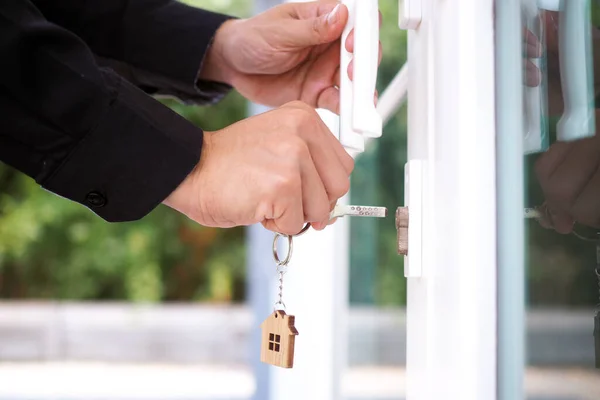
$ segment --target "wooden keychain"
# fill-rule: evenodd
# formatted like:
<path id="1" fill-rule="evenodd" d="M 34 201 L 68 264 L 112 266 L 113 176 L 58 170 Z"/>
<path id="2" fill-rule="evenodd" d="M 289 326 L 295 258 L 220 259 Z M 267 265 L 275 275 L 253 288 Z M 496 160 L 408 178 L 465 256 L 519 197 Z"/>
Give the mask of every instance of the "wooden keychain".
<path id="1" fill-rule="evenodd" d="M 295 235 L 275 234 L 273 242 L 273 254 L 279 279 L 279 299 L 275 304 L 274 311 L 261 323 L 261 361 L 266 363 L 285 368 L 292 368 L 294 359 L 295 338 L 299 333 L 295 326 L 295 316 L 286 314 L 286 307 L 282 299 L 283 295 L 283 276 L 287 270 L 288 265 L 291 259 L 293 248 L 293 237 L 302 235 L 312 226 L 308 222 L 299 233 Z M 370 217 L 383 218 L 387 216 L 387 208 L 381 207 L 346 205 L 336 205 L 330 213 L 329 220 L 346 216 Z M 288 244 L 288 251 L 286 257 L 281 261 L 277 251 L 277 244 L 280 237 L 287 238 Z"/>
<path id="2" fill-rule="evenodd" d="M 295 338 L 299 333 L 295 326 L 295 316 L 289 315 L 285 312 L 286 307 L 283 301 L 283 276 L 287 271 L 288 265 L 291 259 L 293 248 L 293 236 L 276 233 L 273 242 L 273 255 L 276 265 L 276 271 L 279 277 L 278 296 L 280 297 L 274 306 L 274 311 L 261 323 L 261 362 L 284 368 L 292 368 L 294 360 Z M 282 261 L 279 257 L 277 250 L 277 245 L 279 237 L 287 238 L 288 242 L 288 251 L 286 256 Z M 311 224 L 307 224 L 296 236 L 300 235 L 307 231 Z"/>

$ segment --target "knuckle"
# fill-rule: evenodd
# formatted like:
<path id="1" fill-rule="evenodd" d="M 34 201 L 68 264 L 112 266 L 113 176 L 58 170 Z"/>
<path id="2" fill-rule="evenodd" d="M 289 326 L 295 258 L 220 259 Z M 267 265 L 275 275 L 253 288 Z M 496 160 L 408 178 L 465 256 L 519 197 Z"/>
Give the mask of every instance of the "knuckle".
<path id="1" fill-rule="evenodd" d="M 308 122 L 310 118 L 308 112 L 300 108 L 293 108 L 287 113 L 286 118 L 286 125 L 290 128 L 293 133 L 297 134 L 299 130 L 303 128 Z"/>
<path id="2" fill-rule="evenodd" d="M 317 222 L 324 221 L 328 219 L 329 212 L 329 203 L 327 198 L 323 198 L 313 204 L 312 209 L 312 215 L 307 216 L 310 221 Z"/>
<path id="3" fill-rule="evenodd" d="M 282 140 L 280 144 L 280 151 L 287 157 L 291 160 L 295 162 L 306 158 L 309 156 L 309 152 L 307 144 L 303 140 L 298 137 L 291 136 L 286 140 Z"/>
<path id="4" fill-rule="evenodd" d="M 349 173 L 348 171 L 348 175 L 351 175 L 354 170 L 355 166 L 355 162 L 353 158 L 349 156 L 348 157 L 347 166 Z"/>
<path id="5" fill-rule="evenodd" d="M 293 192 L 299 185 L 298 179 L 297 175 L 290 171 L 292 170 L 283 168 L 276 176 L 275 179 L 273 179 L 271 187 L 271 194 L 276 197 Z"/>
<path id="6" fill-rule="evenodd" d="M 341 180 L 336 180 L 333 184 L 331 188 L 330 194 L 336 198 L 334 199 L 337 199 L 343 196 L 348 192 L 350 187 L 350 183 L 349 179 L 339 179 Z"/>

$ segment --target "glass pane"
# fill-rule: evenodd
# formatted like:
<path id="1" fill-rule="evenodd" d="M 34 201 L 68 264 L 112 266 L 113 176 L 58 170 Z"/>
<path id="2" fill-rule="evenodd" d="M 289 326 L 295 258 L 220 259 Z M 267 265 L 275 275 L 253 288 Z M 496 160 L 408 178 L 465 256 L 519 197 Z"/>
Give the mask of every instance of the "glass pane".
<path id="1" fill-rule="evenodd" d="M 521 329 L 525 339 L 525 369 L 524 386 L 528 399 L 600 399 L 600 380 L 595 358 L 594 319 L 599 303 L 600 242 L 600 143 L 596 99 L 600 92 L 600 2 L 596 0 L 538 1 L 522 0 L 518 2 L 496 1 L 498 106 L 499 271 L 499 289 L 500 327 L 500 392 L 504 400 L 519 382 L 510 377 L 509 364 L 517 365 L 519 347 L 510 348 L 511 339 L 518 343 L 518 335 L 513 329 Z M 520 109 L 506 100 L 511 96 L 503 85 L 511 85 L 520 78 Z M 521 300 L 519 291 L 525 291 L 525 324 L 521 326 L 518 306 L 510 296 L 512 291 Z M 515 198 L 522 193 L 526 209 L 519 217 L 512 206 L 523 200 Z M 524 248 L 524 260 L 516 260 L 508 253 Z M 507 161 L 523 156 L 521 172 Z M 524 267 L 524 286 L 518 286 L 520 265 Z M 525 220 L 524 238 L 517 223 L 524 216 Z M 524 181 L 524 191 L 514 190 L 514 183 Z M 512 60 L 516 60 L 521 70 L 514 73 Z M 506 181 L 514 178 L 512 190 Z M 509 238 L 512 231 L 518 239 Z M 506 287 L 511 281 L 518 285 Z M 513 240 L 523 240 L 521 246 Z M 515 125 L 511 134 L 510 123 Z M 518 35 L 520 42 L 512 40 Z"/>

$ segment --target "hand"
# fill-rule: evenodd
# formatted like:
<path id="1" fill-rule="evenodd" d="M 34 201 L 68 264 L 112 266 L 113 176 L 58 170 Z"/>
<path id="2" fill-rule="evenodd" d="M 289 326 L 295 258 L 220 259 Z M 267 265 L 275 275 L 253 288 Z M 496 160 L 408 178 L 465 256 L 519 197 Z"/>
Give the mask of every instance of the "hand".
<path id="1" fill-rule="evenodd" d="M 526 57 L 523 61 L 524 69 L 523 75 L 527 86 L 532 87 L 538 86 L 541 82 L 541 72 L 537 66 L 530 60 L 542 57 L 542 47 L 541 43 L 534 33 L 527 29 L 523 29 L 524 41 L 523 47 L 524 46 Z"/>
<path id="2" fill-rule="evenodd" d="M 547 209 L 545 216 L 540 222 L 547 228 L 552 228 L 561 233 L 570 233 L 575 222 L 596 228 L 600 228 L 600 134 L 593 137 L 571 142 L 556 142 L 536 160 L 535 171 L 546 200 L 544 205 Z M 596 118 L 600 117 L 598 112 Z"/>
<path id="3" fill-rule="evenodd" d="M 563 104 L 558 53 L 558 13 L 542 10 L 539 23 L 533 28 L 538 32 L 534 33 L 528 29 L 524 29 L 523 33 L 524 37 L 524 45 L 526 57 L 524 61 L 524 74 L 525 84 L 530 87 L 534 87 L 540 85 L 542 79 L 541 70 L 530 60 L 542 57 L 544 50 L 546 54 L 547 76 L 547 87 L 548 111 L 550 115 L 557 115 L 562 114 Z M 544 34 L 546 49 L 543 48 L 540 38 Z"/>
<path id="4" fill-rule="evenodd" d="M 340 73 L 347 73 L 352 80 L 352 62 L 347 71 L 340 71 L 340 38 L 348 18 L 348 11 L 345 6 L 333 0 L 326 0 L 304 3 L 293 2 L 277 6 L 252 18 L 227 21 L 217 32 L 203 76 L 220 75 L 221 79 L 233 85 L 240 93 L 251 101 L 275 107 L 293 100 L 300 100 L 313 107 L 327 109 L 339 114 L 339 97 Z M 354 47 L 354 36 L 352 31 L 345 43 L 347 51 L 352 52 Z M 381 61 L 381 44 L 378 59 Z"/>
<path id="5" fill-rule="evenodd" d="M 320 230 L 330 223 L 329 214 L 338 199 L 349 191 L 349 178 L 354 166 L 354 162 L 323 122 L 314 109 L 300 102 L 293 102 L 271 111 L 249 118 L 216 132 L 205 132 L 201 161 L 198 166 L 169 197 L 163 202 L 202 225 L 217 227 L 231 227 L 261 222 L 267 229 L 286 234 L 297 234 L 306 222 L 311 222 L 316 230 Z"/>

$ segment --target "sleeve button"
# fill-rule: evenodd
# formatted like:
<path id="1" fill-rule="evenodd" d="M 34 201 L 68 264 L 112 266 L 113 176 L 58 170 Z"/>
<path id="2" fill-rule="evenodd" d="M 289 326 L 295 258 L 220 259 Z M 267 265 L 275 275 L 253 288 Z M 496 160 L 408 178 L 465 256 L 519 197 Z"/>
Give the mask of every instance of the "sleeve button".
<path id="1" fill-rule="evenodd" d="M 86 197 L 86 202 L 91 206 L 95 208 L 97 208 L 105 206 L 107 201 L 105 197 L 101 194 L 98 192 L 95 191 L 88 193 Z"/>

